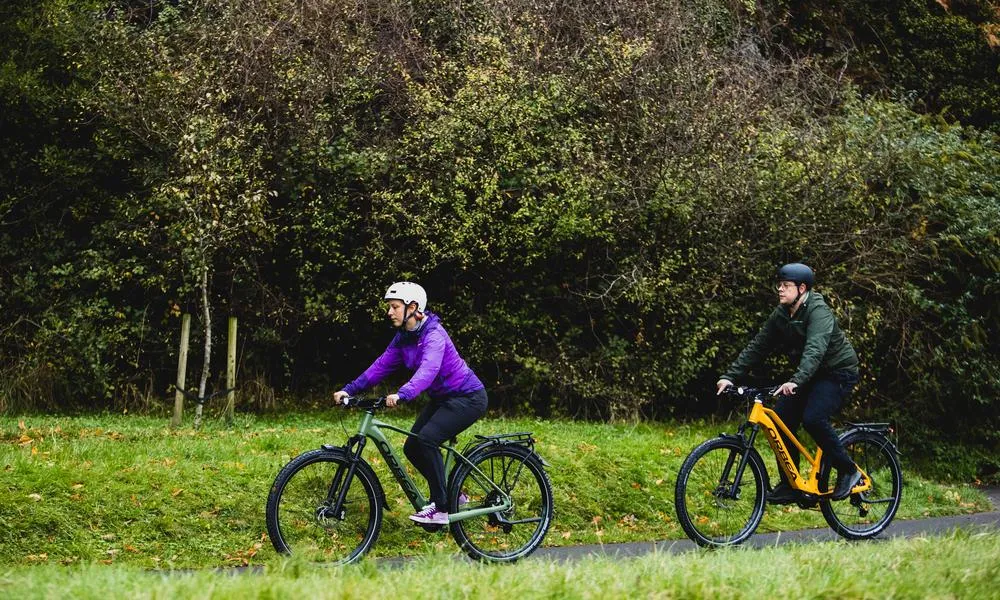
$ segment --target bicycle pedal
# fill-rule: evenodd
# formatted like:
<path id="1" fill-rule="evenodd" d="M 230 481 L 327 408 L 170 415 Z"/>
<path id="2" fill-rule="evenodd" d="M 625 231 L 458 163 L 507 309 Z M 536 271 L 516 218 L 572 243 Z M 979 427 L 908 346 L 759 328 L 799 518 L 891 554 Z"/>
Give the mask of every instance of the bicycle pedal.
<path id="1" fill-rule="evenodd" d="M 796 502 L 800 509 L 807 510 L 813 509 L 817 509 L 818 507 L 819 498 L 811 494 L 803 493 L 802 495 Z"/>

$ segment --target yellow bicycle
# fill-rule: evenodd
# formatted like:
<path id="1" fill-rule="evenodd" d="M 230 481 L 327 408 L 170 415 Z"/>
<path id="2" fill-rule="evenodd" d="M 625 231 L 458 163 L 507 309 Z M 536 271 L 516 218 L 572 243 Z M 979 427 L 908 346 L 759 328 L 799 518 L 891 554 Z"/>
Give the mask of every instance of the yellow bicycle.
<path id="1" fill-rule="evenodd" d="M 835 532 L 848 539 L 868 539 L 884 531 L 896 514 L 902 495 L 902 473 L 897 449 L 889 437 L 891 429 L 888 423 L 848 423 L 850 428 L 841 434 L 840 439 L 864 476 L 846 500 L 832 501 L 831 464 L 823 460 L 821 448 L 812 456 L 773 410 L 764 406 L 764 398 L 774 394 L 776 387 L 759 389 L 731 386 L 723 392 L 751 402 L 748 419 L 735 434 L 724 434 L 704 442 L 694 449 L 682 464 L 675 487 L 675 507 L 679 521 L 687 535 L 699 545 L 711 547 L 740 544 L 752 535 L 762 519 L 769 489 L 768 475 L 763 459 L 753 445 L 761 429 L 789 483 L 802 494 L 798 504 L 804 508 L 814 507 L 818 503 L 826 521 Z M 791 441 L 809 464 L 808 475 L 803 475 L 791 457 L 779 431 Z"/>

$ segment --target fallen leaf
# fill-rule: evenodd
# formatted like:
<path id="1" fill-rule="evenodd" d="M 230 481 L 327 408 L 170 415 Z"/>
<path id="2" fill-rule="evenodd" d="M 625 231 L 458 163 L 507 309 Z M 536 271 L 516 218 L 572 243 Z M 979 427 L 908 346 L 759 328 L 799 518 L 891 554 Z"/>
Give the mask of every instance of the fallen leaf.
<path id="1" fill-rule="evenodd" d="M 36 502 L 38 502 L 42 500 L 42 496 L 37 493 L 33 493 L 28 495 L 28 498 Z"/>
<path id="2" fill-rule="evenodd" d="M 172 497 L 176 497 L 183 493 L 185 489 L 181 488 L 176 488 L 171 492 Z"/>

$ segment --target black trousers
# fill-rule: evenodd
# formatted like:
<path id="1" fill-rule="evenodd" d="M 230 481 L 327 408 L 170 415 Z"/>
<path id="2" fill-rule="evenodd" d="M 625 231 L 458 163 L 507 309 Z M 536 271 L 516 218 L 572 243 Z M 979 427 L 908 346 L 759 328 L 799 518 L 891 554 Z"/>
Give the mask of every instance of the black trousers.
<path id="1" fill-rule="evenodd" d="M 837 470 L 838 474 L 856 468 L 855 464 L 846 451 L 829 419 L 839 412 L 845 400 L 858 381 L 857 373 L 849 369 L 816 376 L 807 386 L 800 386 L 795 395 L 780 396 L 775 406 L 775 411 L 791 432 L 795 433 L 801 424 L 822 449 L 824 455 Z M 798 466 L 800 453 L 796 447 L 782 434 L 791 459 Z M 779 473 L 784 481 L 786 477 L 779 464 Z"/>
<path id="2" fill-rule="evenodd" d="M 417 436 L 408 436 L 404 444 L 404 453 L 413 465 L 428 481 L 430 501 L 436 504 L 438 510 L 446 510 L 444 461 L 438 445 L 453 438 L 466 429 L 486 413 L 488 401 L 486 390 L 481 389 L 464 396 L 454 396 L 431 400 L 417 418 L 410 430 Z"/>

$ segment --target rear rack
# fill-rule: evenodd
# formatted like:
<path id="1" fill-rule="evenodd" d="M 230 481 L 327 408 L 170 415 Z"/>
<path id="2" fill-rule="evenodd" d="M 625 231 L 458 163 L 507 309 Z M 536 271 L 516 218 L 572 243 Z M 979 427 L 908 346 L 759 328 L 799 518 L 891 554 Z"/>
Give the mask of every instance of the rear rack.
<path id="1" fill-rule="evenodd" d="M 860 423 L 856 422 L 845 421 L 845 424 L 851 427 L 869 431 L 885 433 L 889 432 L 893 429 L 891 423 L 885 422 L 864 422 Z"/>
<path id="2" fill-rule="evenodd" d="M 475 435 L 476 439 L 484 442 L 503 443 L 514 443 L 524 445 L 533 445 L 534 441 L 531 432 L 518 432 L 514 433 L 489 435 Z"/>

